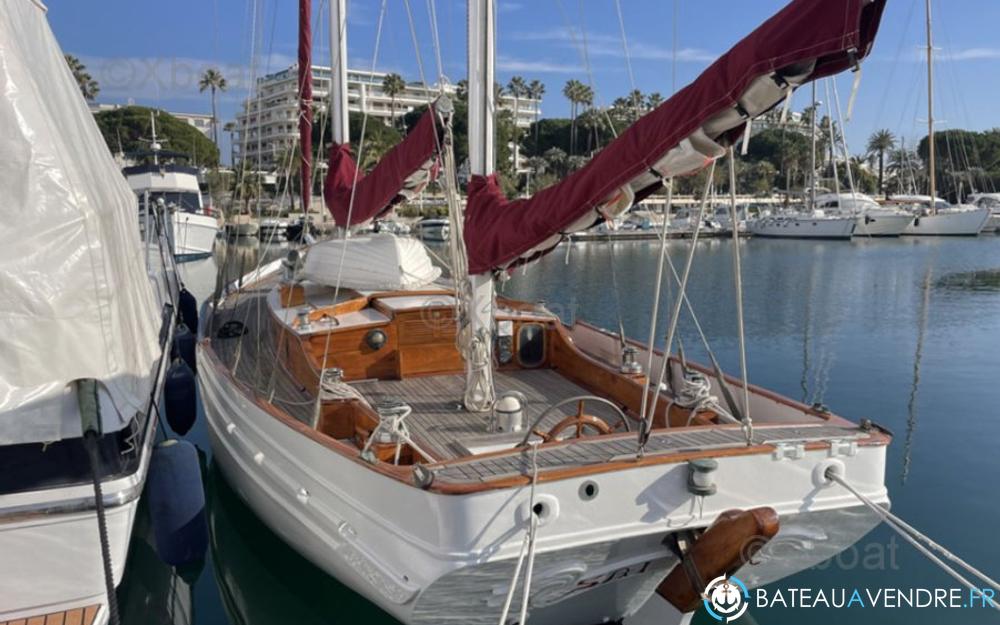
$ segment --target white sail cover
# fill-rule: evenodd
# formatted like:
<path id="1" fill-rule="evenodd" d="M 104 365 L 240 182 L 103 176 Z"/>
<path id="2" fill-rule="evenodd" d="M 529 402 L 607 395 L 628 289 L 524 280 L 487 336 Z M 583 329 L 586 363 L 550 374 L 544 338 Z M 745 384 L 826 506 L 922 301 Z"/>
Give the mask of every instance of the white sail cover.
<path id="1" fill-rule="evenodd" d="M 435 281 L 441 274 L 441 269 L 434 266 L 424 245 L 416 239 L 399 237 L 390 233 L 329 240 L 315 244 L 309 249 L 300 276 L 316 283 L 332 286 L 339 286 L 349 289 L 366 291 L 379 290 L 411 290 L 423 287 Z"/>
<path id="2" fill-rule="evenodd" d="M 52 441 L 81 435 L 80 417 L 71 381 L 92 377 L 103 383 L 102 412 L 105 430 L 119 429 L 143 408 L 151 386 L 150 374 L 159 355 L 158 337 L 160 321 L 139 238 L 136 200 L 115 164 L 47 22 L 44 6 L 31 0 L 0 0 L 0 269 L 0 444 Z"/>

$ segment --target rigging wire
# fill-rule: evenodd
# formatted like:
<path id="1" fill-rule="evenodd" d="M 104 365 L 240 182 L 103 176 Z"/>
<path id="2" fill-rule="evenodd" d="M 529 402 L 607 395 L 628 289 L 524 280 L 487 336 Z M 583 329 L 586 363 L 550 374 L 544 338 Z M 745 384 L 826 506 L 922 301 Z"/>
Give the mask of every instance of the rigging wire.
<path id="1" fill-rule="evenodd" d="M 729 170 L 730 208 L 733 237 L 733 265 L 740 366 L 742 383 L 744 430 L 748 447 L 752 444 L 753 434 L 753 426 L 751 414 L 746 346 L 743 299 L 743 289 L 741 259 L 741 244 L 738 225 L 738 218 L 736 184 L 735 151 L 731 144 L 728 150 Z"/>
<path id="2" fill-rule="evenodd" d="M 716 160 L 712 160 L 708 171 L 697 218 L 679 287 L 678 294 L 673 303 L 673 308 L 669 321 L 665 348 L 663 353 L 662 364 L 655 388 L 656 389 L 651 406 L 648 405 L 651 376 L 647 374 L 642 399 L 640 415 L 643 425 L 639 429 L 638 456 L 643 457 L 646 440 L 651 430 L 652 420 L 656 413 L 656 405 L 669 367 L 671 349 L 675 336 L 683 299 L 685 294 L 704 217 L 705 210 L 714 179 Z"/>
<path id="3" fill-rule="evenodd" d="M 357 184 L 361 167 L 357 166 L 354 173 L 346 220 L 343 229 L 342 245 L 334 291 L 333 301 L 335 305 L 339 299 L 342 284 L 343 272 L 347 249 L 350 239 L 350 225 L 356 196 Z M 387 0 L 383 0 L 378 18 L 372 56 L 371 73 L 375 73 L 381 41 L 384 20 L 387 10 Z M 367 107 L 364 107 L 358 151 L 358 163 L 363 162 L 363 157 L 369 117 Z M 326 337 L 323 357 L 319 374 L 320 383 L 327 369 L 332 332 L 327 332 Z M 317 393 L 315 408 L 317 414 L 321 409 L 321 394 Z"/>

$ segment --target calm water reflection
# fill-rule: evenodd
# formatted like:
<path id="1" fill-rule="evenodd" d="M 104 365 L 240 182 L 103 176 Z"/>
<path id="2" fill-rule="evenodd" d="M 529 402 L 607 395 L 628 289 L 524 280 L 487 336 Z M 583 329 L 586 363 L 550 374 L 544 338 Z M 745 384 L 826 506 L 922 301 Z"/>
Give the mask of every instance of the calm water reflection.
<path id="1" fill-rule="evenodd" d="M 887 478 L 894 511 L 994 577 L 1000 576 L 1000 544 L 994 532 L 1000 518 L 1000 501 L 991 493 L 1000 475 L 996 450 L 1000 435 L 1000 293 L 990 280 L 1000 266 L 1000 237 L 986 236 L 975 239 L 911 239 L 851 242 L 747 241 L 743 260 L 750 380 L 789 396 L 822 403 L 851 418 L 869 417 L 897 433 L 888 458 Z M 299 557 L 261 524 L 225 483 L 216 469 L 206 471 L 213 548 L 203 570 L 176 575 L 155 560 L 143 521 L 138 524 L 122 594 L 127 623 L 267 624 L 290 623 L 393 623 L 390 618 Z M 584 318 L 603 327 L 617 328 L 619 317 L 628 334 L 645 339 L 656 268 L 656 243 L 576 243 L 515 274 L 504 290 L 513 296 L 545 301 L 566 319 Z M 882 527 L 839 558 L 776 585 L 780 588 L 951 587 L 952 581 Z M 738 364 L 730 242 L 710 241 L 699 244 L 688 296 L 723 368 L 735 372 Z M 849 615 L 855 625 L 889 621 L 925 624 L 956 621 L 955 613 L 912 609 L 891 611 L 853 610 Z M 772 609 L 752 611 L 758 623 L 843 623 L 845 614 L 834 610 Z M 201 300 L 215 288 L 215 260 L 185 264 L 181 274 Z M 258 242 L 250 240 L 229 246 L 229 277 L 251 270 L 261 259 Z M 705 355 L 689 317 L 682 320 L 681 336 L 688 355 L 701 360 Z M 203 417 L 189 436 L 210 457 Z M 675 241 L 669 248 L 678 265 L 689 244 Z M 974 613 L 974 622 L 1000 622 L 994 614 Z M 284 249 L 268 250 L 265 260 L 282 256 Z M 619 285 L 619 298 L 611 291 L 613 281 Z"/>

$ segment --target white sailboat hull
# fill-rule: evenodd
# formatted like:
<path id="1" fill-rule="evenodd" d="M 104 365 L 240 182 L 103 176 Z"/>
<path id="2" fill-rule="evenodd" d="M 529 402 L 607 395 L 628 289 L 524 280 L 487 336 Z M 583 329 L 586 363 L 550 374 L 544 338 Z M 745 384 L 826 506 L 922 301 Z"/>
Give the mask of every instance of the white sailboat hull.
<path id="1" fill-rule="evenodd" d="M 912 222 L 914 218 L 912 215 L 895 213 L 879 214 L 877 211 L 857 216 L 857 224 L 854 232 L 854 236 L 865 237 L 899 237 Z"/>
<path id="2" fill-rule="evenodd" d="M 984 229 L 990 217 L 990 210 L 986 208 L 956 208 L 942 210 L 934 214 L 918 216 L 913 221 L 905 230 L 903 234 L 907 236 L 976 236 Z"/>
<path id="3" fill-rule="evenodd" d="M 982 232 L 987 233 L 985 232 L 993 233 L 1000 232 L 1000 212 L 996 212 L 991 214 L 987 222 L 982 231 Z"/>
<path id="4" fill-rule="evenodd" d="M 215 242 L 220 230 L 218 220 L 213 216 L 181 211 L 176 211 L 171 215 L 174 255 L 180 259 L 191 259 L 208 256 L 213 253 Z"/>
<path id="5" fill-rule="evenodd" d="M 465 495 L 444 495 L 417 488 L 379 473 L 358 460 L 336 453 L 307 432 L 308 426 L 284 423 L 238 389 L 227 372 L 201 348 L 199 374 L 214 456 L 231 485 L 266 524 L 306 558 L 408 625 L 493 625 L 498 621 L 523 540 L 529 487 L 499 489 Z M 670 530 L 707 526 L 724 510 L 771 504 L 781 516 L 783 531 L 773 555 L 765 549 L 758 564 L 737 574 L 753 585 L 768 583 L 823 561 L 860 539 L 878 520 L 858 511 L 857 501 L 838 487 L 816 487 L 813 474 L 830 459 L 830 450 L 804 450 L 798 459 L 767 454 L 719 457 L 718 494 L 698 500 L 686 490 L 687 466 L 683 463 L 654 465 L 541 483 L 535 501 L 544 501 L 552 512 L 538 530 L 537 558 L 530 602 L 531 622 L 538 625 L 585 625 L 628 617 L 645 603 L 677 560 L 663 542 Z M 888 501 L 883 484 L 885 447 L 857 447 L 841 459 L 854 483 L 873 500 Z M 600 486 L 596 499 L 586 501 L 580 494 L 587 480 Z M 813 531 L 811 541 L 794 539 L 805 530 Z M 821 527 L 826 539 L 815 540 L 815 527 Z M 512 605 L 520 607 L 520 584 Z"/>
<path id="6" fill-rule="evenodd" d="M 786 216 L 760 218 L 749 223 L 749 231 L 753 236 L 767 238 L 826 239 L 850 239 L 855 232 L 857 223 L 854 217 L 833 218 L 829 217 Z"/>

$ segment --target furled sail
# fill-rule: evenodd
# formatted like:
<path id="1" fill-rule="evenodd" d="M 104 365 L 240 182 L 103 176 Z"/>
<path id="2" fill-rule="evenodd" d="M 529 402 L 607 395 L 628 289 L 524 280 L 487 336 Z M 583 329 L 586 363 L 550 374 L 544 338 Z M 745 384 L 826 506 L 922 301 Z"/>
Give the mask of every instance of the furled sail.
<path id="1" fill-rule="evenodd" d="M 365 223 L 381 215 L 398 202 L 417 196 L 436 176 L 439 169 L 439 153 L 444 125 L 453 110 L 450 101 L 442 97 L 430 106 L 415 126 L 402 141 L 385 154 L 372 171 L 366 175 L 359 173 L 348 144 L 335 145 L 331 147 L 324 193 L 327 206 L 339 226 L 351 226 Z"/>
<path id="2" fill-rule="evenodd" d="M 160 317 L 139 237 L 137 201 L 113 160 L 48 25 L 42 5 L 31 0 L 5 0 L 0 15 L 0 137 L 0 294 L 0 444 L 43 442 L 81 436 L 81 425 L 71 381 L 91 377 L 101 382 L 103 426 L 107 432 L 119 429 L 139 411 L 146 410 L 153 368 L 160 354 L 158 341 Z"/>
<path id="3" fill-rule="evenodd" d="M 748 121 L 780 104 L 796 86 L 853 67 L 870 52 L 887 0 L 794 0 L 710 66 L 698 79 L 632 125 L 579 170 L 528 199 L 509 201 L 503 194 L 495 177 L 474 176 L 469 183 L 464 235 L 469 257 L 469 272 L 474 274 L 509 268 L 547 253 L 568 233 L 592 227 L 629 209 L 633 204 L 661 187 L 663 179 L 694 173 L 723 154 L 723 145 L 731 143 Z"/>

